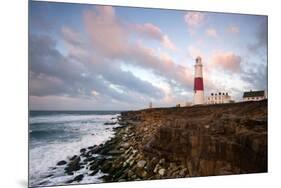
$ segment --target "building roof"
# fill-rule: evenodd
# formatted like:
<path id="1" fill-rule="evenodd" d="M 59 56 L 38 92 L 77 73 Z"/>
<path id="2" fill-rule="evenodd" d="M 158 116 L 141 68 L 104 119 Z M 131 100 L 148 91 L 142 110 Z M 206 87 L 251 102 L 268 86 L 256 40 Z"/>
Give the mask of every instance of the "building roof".
<path id="1" fill-rule="evenodd" d="M 265 91 L 263 90 L 259 91 L 254 91 L 244 92 L 243 97 L 243 98 L 248 97 L 254 97 L 265 96 Z"/>

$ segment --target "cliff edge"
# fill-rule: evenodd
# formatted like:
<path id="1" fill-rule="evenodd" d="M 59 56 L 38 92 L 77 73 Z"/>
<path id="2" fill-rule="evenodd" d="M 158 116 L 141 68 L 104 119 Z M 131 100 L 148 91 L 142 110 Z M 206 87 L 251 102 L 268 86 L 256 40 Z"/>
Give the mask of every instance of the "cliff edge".
<path id="1" fill-rule="evenodd" d="M 162 165 L 158 164 L 158 169 L 165 169 L 167 179 L 171 178 L 184 176 L 185 177 L 219 175 L 250 173 L 267 172 L 267 100 L 262 101 L 212 105 L 175 108 L 160 108 L 122 113 L 122 119 L 129 121 L 135 121 L 136 126 L 132 128 L 135 136 L 131 141 L 132 145 L 140 150 L 146 161 L 152 161 L 156 158 L 166 162 Z M 159 174 L 151 175 L 160 178 Z M 154 167 L 153 171 L 158 171 L 152 163 Z M 180 167 L 181 170 L 175 170 Z"/>
<path id="2" fill-rule="evenodd" d="M 119 127 L 115 128 L 115 137 L 103 144 L 91 146 L 87 148 L 81 148 L 79 156 L 73 156 L 68 163 L 64 161 L 59 162 L 58 165 L 66 165 L 65 169 L 65 173 L 72 174 L 83 167 L 88 169 L 87 175 L 91 176 L 95 176 L 101 172 L 105 174 L 100 178 L 106 182 L 161 179 L 203 176 L 223 175 L 267 172 L 267 99 L 263 101 L 213 105 L 169 108 L 158 108 L 135 111 L 123 112 L 118 119 Z M 85 175 L 81 174 L 66 183 L 80 182 Z"/>

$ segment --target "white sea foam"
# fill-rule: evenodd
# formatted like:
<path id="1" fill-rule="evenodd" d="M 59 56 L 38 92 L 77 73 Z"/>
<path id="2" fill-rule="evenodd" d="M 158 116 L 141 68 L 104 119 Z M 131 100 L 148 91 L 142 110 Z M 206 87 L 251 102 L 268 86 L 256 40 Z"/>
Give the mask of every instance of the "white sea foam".
<path id="1" fill-rule="evenodd" d="M 93 114 L 85 115 L 76 115 L 64 114 L 60 114 L 58 115 L 39 116 L 31 118 L 30 118 L 29 122 L 30 124 L 41 123 L 63 123 L 77 121 L 85 121 L 89 120 L 102 121 L 108 120 L 112 118 L 116 118 L 118 115 L 119 114 L 113 115 L 91 115 Z"/>
<path id="2" fill-rule="evenodd" d="M 94 176 L 87 176 L 85 170 L 87 169 L 82 169 L 78 171 L 72 176 L 65 175 L 64 172 L 63 167 L 59 167 L 55 170 L 52 170 L 52 167 L 55 167 L 58 161 L 65 160 L 71 156 L 79 154 L 81 148 L 85 148 L 90 146 L 97 145 L 103 143 L 109 139 L 109 138 L 113 137 L 114 133 L 112 129 L 119 125 L 112 125 L 106 126 L 102 124 L 105 122 L 110 121 L 112 117 L 116 117 L 118 115 L 79 115 L 79 117 L 72 116 L 66 115 L 68 116 L 58 116 L 59 120 L 48 117 L 46 118 L 43 117 L 32 119 L 33 123 L 36 122 L 44 122 L 49 123 L 49 121 L 54 122 L 68 122 L 67 127 L 68 129 L 78 131 L 82 135 L 79 140 L 75 139 L 71 141 L 66 142 L 62 142 L 58 140 L 45 144 L 40 144 L 35 146 L 37 147 L 30 148 L 29 155 L 29 174 L 30 186 L 37 186 L 41 183 L 46 186 L 47 185 L 64 185 L 67 180 L 73 179 L 73 177 L 82 173 L 86 175 L 80 183 L 97 183 L 101 181 L 97 178 L 103 174 L 99 173 Z M 83 124 L 83 126 L 78 122 L 75 121 L 86 119 L 91 120 L 95 119 L 98 122 L 94 123 Z M 48 178 L 45 177 L 51 174 L 55 175 Z M 67 118 L 71 118 L 72 122 Z"/>

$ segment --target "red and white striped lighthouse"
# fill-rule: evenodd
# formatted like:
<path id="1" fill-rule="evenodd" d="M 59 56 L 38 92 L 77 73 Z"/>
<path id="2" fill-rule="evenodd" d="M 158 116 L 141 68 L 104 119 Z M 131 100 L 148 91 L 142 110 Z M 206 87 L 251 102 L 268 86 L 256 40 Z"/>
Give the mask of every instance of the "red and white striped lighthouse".
<path id="1" fill-rule="evenodd" d="M 196 59 L 195 67 L 194 84 L 194 105 L 203 104 L 204 104 L 204 93 L 203 76 L 202 70 L 203 64 L 202 66 L 202 61 L 201 57 L 198 56 Z"/>

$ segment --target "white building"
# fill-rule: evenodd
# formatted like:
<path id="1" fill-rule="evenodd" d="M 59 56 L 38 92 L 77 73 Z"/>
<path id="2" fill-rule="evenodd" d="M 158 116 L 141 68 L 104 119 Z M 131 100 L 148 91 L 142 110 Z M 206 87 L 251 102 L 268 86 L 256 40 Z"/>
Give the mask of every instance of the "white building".
<path id="1" fill-rule="evenodd" d="M 234 102 L 231 100 L 231 96 L 227 93 L 229 92 L 219 92 L 217 93 L 211 93 L 210 96 L 207 97 L 207 104 L 220 104 Z"/>
<path id="2" fill-rule="evenodd" d="M 257 101 L 261 100 L 266 99 L 266 95 L 264 90 L 258 91 L 254 91 L 250 90 L 252 91 L 244 92 L 243 97 L 243 101 Z"/>

